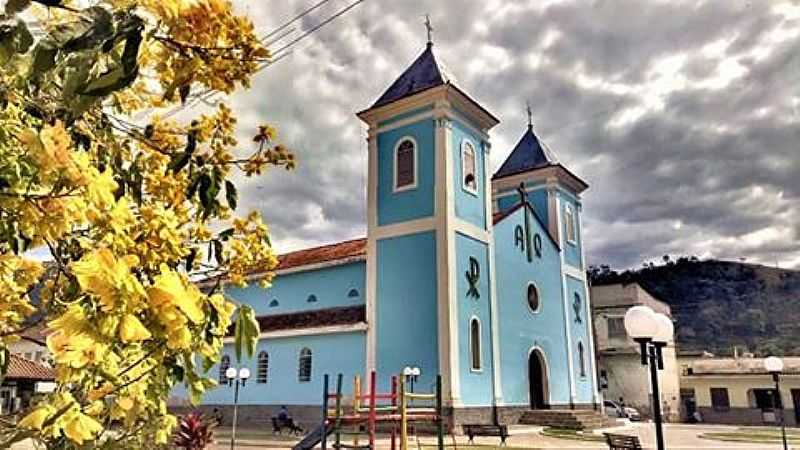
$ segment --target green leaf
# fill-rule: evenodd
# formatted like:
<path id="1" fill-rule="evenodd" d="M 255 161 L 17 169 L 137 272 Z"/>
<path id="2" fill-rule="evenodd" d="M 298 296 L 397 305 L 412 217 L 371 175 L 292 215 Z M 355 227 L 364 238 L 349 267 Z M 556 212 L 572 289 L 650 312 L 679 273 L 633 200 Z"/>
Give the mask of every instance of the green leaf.
<path id="1" fill-rule="evenodd" d="M 218 234 L 218 238 L 222 240 L 222 241 L 226 241 L 231 237 L 232 237 L 235 231 L 234 228 L 228 228 Z"/>
<path id="2" fill-rule="evenodd" d="M 96 52 L 81 52 L 80 54 L 72 55 L 68 58 L 64 72 L 64 83 L 62 95 L 67 105 L 70 100 L 76 96 L 79 88 L 86 85 L 90 70 L 93 62 L 97 56 Z"/>
<path id="3" fill-rule="evenodd" d="M 126 88 L 132 84 L 138 76 L 138 66 L 135 66 L 130 72 L 126 72 L 121 65 L 105 72 L 89 81 L 85 86 L 76 92 L 86 96 L 103 97 L 120 90 Z"/>
<path id="4" fill-rule="evenodd" d="M 188 187 L 187 186 L 186 197 L 187 199 L 191 199 L 195 194 L 200 184 L 200 177 L 199 175 L 195 175 L 192 179 L 192 180 Z"/>
<path id="5" fill-rule="evenodd" d="M 6 2 L 5 11 L 6 15 L 14 15 L 25 10 L 32 3 L 31 0 L 9 0 Z"/>
<path id="6" fill-rule="evenodd" d="M 213 243 L 215 259 L 219 265 L 224 265 L 223 245 L 221 241 L 217 239 L 216 239 L 211 242 Z"/>
<path id="7" fill-rule="evenodd" d="M 3 347 L 0 351 L 0 382 L 1 384 L 7 373 L 10 357 L 10 353 L 8 347 Z"/>
<path id="8" fill-rule="evenodd" d="M 235 322 L 234 341 L 234 346 L 237 362 L 241 362 L 242 349 L 246 352 L 248 358 L 252 358 L 255 352 L 258 342 L 260 331 L 259 325 L 252 307 L 248 305 L 242 305 L 239 309 L 239 313 Z"/>
<path id="9" fill-rule="evenodd" d="M 109 39 L 113 37 L 115 31 L 112 16 L 110 12 L 104 8 L 99 6 L 94 6 L 85 10 L 82 20 L 67 24 L 58 28 L 54 35 L 58 35 L 58 40 L 62 42 L 66 41 L 62 47 L 65 52 L 73 52 L 87 49 L 99 46 Z"/>
<path id="10" fill-rule="evenodd" d="M 126 22 L 120 25 L 120 31 L 126 36 L 126 42 L 121 59 L 121 64 L 126 71 L 132 71 L 137 66 L 137 62 L 139 50 L 142 40 L 142 31 L 144 28 L 144 22 L 137 16 L 131 14 Z"/>
<path id="11" fill-rule="evenodd" d="M 173 158 L 168 166 L 168 171 L 173 171 L 171 172 L 176 173 L 183 169 L 190 161 L 191 155 L 185 152 L 173 156 Z"/>
<path id="12" fill-rule="evenodd" d="M 231 181 L 227 180 L 225 182 L 225 189 L 226 199 L 229 206 L 234 211 L 237 207 L 238 198 L 238 194 L 235 185 Z"/>
<path id="13" fill-rule="evenodd" d="M 180 98 L 182 105 L 185 105 L 187 99 L 190 93 L 191 87 L 191 83 L 187 83 L 181 86 L 180 85 L 179 92 Z"/>
<path id="14" fill-rule="evenodd" d="M 58 51 L 55 45 L 55 43 L 47 39 L 43 39 L 34 47 L 30 75 L 35 77 L 40 76 L 51 69 L 55 66 L 55 58 Z"/>
<path id="15" fill-rule="evenodd" d="M 195 248 L 191 248 L 189 253 L 186 257 L 185 260 L 185 264 L 187 272 L 191 272 L 193 269 L 193 264 L 196 258 L 197 254 L 197 249 Z"/>

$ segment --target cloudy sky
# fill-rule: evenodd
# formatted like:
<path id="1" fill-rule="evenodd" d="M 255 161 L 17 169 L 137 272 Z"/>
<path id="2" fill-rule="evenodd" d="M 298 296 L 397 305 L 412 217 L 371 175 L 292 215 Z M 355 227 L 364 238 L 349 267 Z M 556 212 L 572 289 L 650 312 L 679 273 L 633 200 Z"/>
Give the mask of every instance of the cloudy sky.
<path id="1" fill-rule="evenodd" d="M 503 121 L 492 132 L 494 169 L 501 164 L 525 129 L 525 101 L 531 101 L 536 133 L 547 142 L 562 162 L 592 185 L 584 197 L 584 231 L 589 263 L 624 268 L 667 254 L 690 254 L 800 268 L 800 2 L 720 0 L 711 2 L 618 0 L 613 1 L 431 0 L 365 0 L 342 17 L 292 47 L 292 53 L 258 74 L 251 89 L 231 99 L 240 116 L 243 143 L 256 123 L 270 122 L 279 128 L 282 140 L 298 154 L 299 168 L 290 174 L 277 169 L 242 186 L 242 205 L 261 210 L 270 224 L 280 251 L 365 235 L 366 131 L 354 113 L 370 105 L 424 48 L 426 38 L 422 15 L 429 13 L 434 25 L 435 52 L 455 76 L 459 85 Z M 318 0 L 238 1 L 238 8 L 252 17 L 258 29 L 266 34 Z M 276 49 L 349 4 L 353 0 L 332 0 L 295 25 L 295 31 L 271 46 Z"/>

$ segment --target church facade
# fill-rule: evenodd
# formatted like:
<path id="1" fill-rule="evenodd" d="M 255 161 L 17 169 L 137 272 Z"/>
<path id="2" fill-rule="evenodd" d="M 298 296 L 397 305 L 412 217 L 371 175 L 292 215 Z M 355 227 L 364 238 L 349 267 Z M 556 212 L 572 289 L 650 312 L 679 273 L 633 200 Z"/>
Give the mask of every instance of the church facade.
<path id="1" fill-rule="evenodd" d="M 431 43 L 373 105 L 357 115 L 368 127 L 367 237 L 282 255 L 271 289 L 227 287 L 227 295 L 256 308 L 262 333 L 254 359 L 236 363 L 229 343 L 215 372 L 223 380 L 226 367 L 249 367 L 252 375 L 240 395 L 240 417 L 262 421 L 272 408 L 283 404 L 296 411 L 316 411 L 322 399 L 322 375 L 344 373 L 346 393 L 352 389 L 352 376 L 377 371 L 380 391 L 389 390 L 390 377 L 411 366 L 421 369 L 415 384 L 419 391 L 430 391 L 438 373 L 443 377 L 443 397 L 456 422 L 490 421 L 493 408 L 505 417 L 530 409 L 591 408 L 599 402 L 581 225 L 581 193 L 589 186 L 561 164 L 529 126 L 503 165 L 493 174 L 490 170 L 490 131 L 499 120 L 457 86 L 437 62 Z M 222 407 L 232 404 L 232 389 L 222 384 L 204 397 L 205 407 Z"/>

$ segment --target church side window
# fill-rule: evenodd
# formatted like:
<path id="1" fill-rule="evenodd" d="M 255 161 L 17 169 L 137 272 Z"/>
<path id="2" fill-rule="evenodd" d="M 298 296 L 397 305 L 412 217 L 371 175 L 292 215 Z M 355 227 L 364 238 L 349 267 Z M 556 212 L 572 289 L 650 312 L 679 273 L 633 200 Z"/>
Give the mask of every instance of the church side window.
<path id="1" fill-rule="evenodd" d="M 527 299 L 528 305 L 532 312 L 538 312 L 540 307 L 540 298 L 538 290 L 533 283 L 529 283 L 527 289 Z"/>
<path id="2" fill-rule="evenodd" d="M 476 157 L 475 149 L 472 143 L 465 140 L 462 145 L 462 163 L 463 187 L 465 190 L 474 194 L 477 193 Z"/>
<path id="3" fill-rule="evenodd" d="M 408 189 L 412 189 L 416 187 L 417 144 L 411 137 L 406 137 L 401 139 L 395 149 L 395 162 L 394 185 L 394 192 L 401 191 Z"/>
<path id="4" fill-rule="evenodd" d="M 470 338 L 471 360 L 471 370 L 476 371 L 482 370 L 481 340 L 481 334 L 480 323 L 477 318 L 472 318 L 470 322 Z"/>
<path id="5" fill-rule="evenodd" d="M 303 348 L 300 352 L 299 356 L 298 373 L 298 382 L 309 382 L 311 378 L 312 366 L 312 351 L 308 348 Z"/>
<path id="6" fill-rule="evenodd" d="M 578 345 L 579 367 L 579 374 L 582 378 L 586 376 L 586 364 L 585 351 L 583 343 L 579 341 Z"/>
<path id="7" fill-rule="evenodd" d="M 571 243 L 575 243 L 576 241 L 575 216 L 574 211 L 571 205 L 567 205 L 565 211 L 565 217 L 566 237 L 567 241 Z"/>
<path id="8" fill-rule="evenodd" d="M 257 367 L 257 373 L 256 382 L 260 384 L 267 383 L 268 378 L 269 356 L 266 351 L 261 351 L 258 356 Z"/>
<path id="9" fill-rule="evenodd" d="M 226 372 L 230 365 L 230 357 L 227 355 L 223 355 L 220 361 L 218 379 L 219 377 L 219 384 L 227 384 Z"/>
<path id="10" fill-rule="evenodd" d="M 624 317 L 610 317 L 607 319 L 608 337 L 609 339 L 620 338 L 624 339 L 628 336 L 624 327 Z"/>

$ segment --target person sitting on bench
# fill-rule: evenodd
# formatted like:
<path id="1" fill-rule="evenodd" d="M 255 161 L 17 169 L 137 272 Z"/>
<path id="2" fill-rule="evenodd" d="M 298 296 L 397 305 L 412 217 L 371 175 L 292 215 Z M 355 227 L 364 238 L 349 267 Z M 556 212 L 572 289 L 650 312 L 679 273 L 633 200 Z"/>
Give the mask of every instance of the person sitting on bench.
<path id="1" fill-rule="evenodd" d="M 282 428 L 287 428 L 293 433 L 299 433 L 303 430 L 295 423 L 293 419 L 290 415 L 288 409 L 285 405 L 282 405 L 276 417 L 272 417 L 273 427 L 273 433 L 277 432 L 281 434 Z"/>

